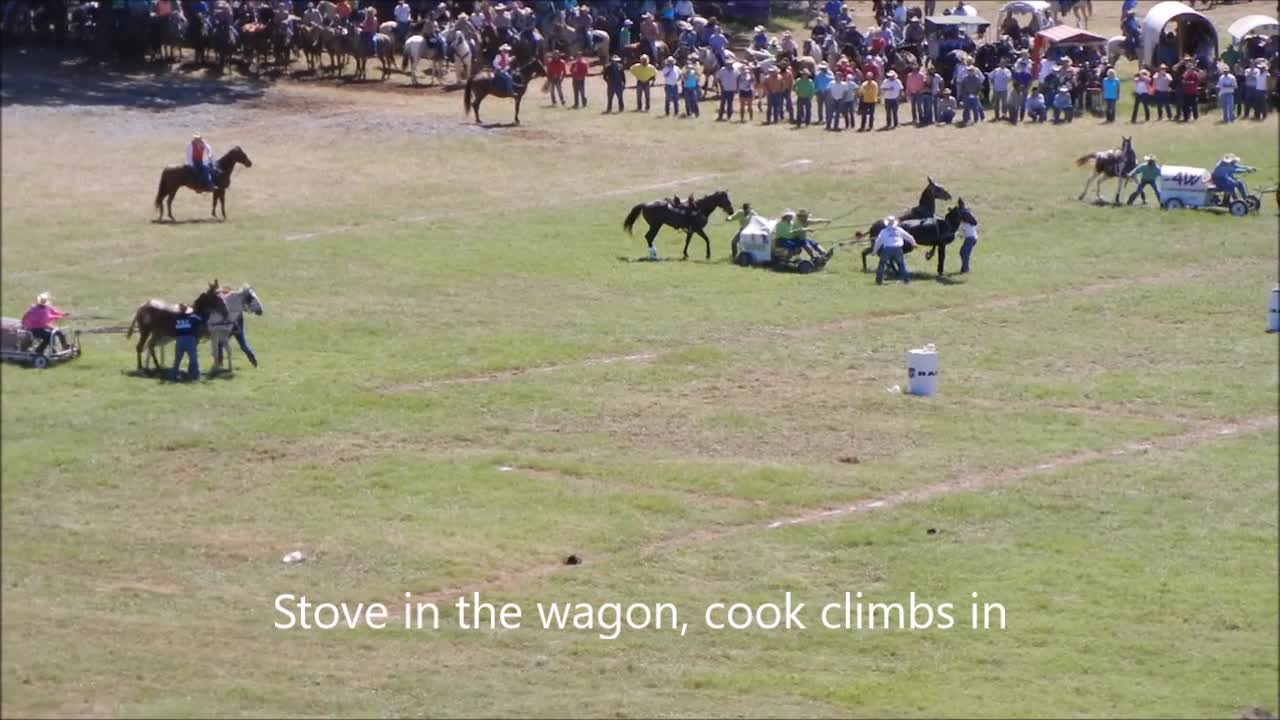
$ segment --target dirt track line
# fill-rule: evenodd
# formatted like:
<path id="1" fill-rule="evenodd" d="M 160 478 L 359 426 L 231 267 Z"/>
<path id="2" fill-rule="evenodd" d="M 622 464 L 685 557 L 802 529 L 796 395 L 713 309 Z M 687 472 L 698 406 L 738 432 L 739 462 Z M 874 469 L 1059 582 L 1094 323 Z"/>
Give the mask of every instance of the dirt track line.
<path id="1" fill-rule="evenodd" d="M 575 362 L 522 368 L 448 379 L 432 380 L 413 383 L 406 383 L 383 388 L 383 392 L 406 392 L 442 386 L 473 384 L 512 379 L 526 375 L 547 373 L 570 369 L 580 369 L 597 366 L 631 362 L 647 362 L 655 359 L 660 355 L 651 352 L 630 354 L 594 357 Z"/>
<path id="2" fill-rule="evenodd" d="M 960 492 L 978 491 L 1014 484 L 1034 475 L 1101 460 L 1132 457 L 1153 450 L 1182 449 L 1221 438 L 1280 427 L 1280 418 L 1274 415 L 1241 420 L 1230 424 L 1206 423 L 1179 434 L 1126 443 L 1104 451 L 1088 451 L 1055 457 L 1039 463 L 1000 471 L 977 473 L 951 480 L 839 507 L 816 509 L 801 514 L 764 523 L 750 522 L 700 528 L 653 542 L 638 548 L 582 558 L 586 563 L 599 564 L 635 554 L 643 557 L 691 547 L 753 530 L 771 530 L 793 526 L 840 520 L 871 511 L 892 509 L 907 504 L 924 502 Z M 414 593 L 414 599 L 437 603 L 473 593 L 512 588 L 554 574 L 565 566 L 557 562 L 500 574 L 478 583 L 421 594 Z"/>
<path id="3" fill-rule="evenodd" d="M 724 507 L 758 507 L 764 503 L 737 497 L 729 497 L 682 490 L 641 485 L 625 482 L 571 474 L 556 470 L 524 466 L 516 466 L 506 471 L 515 475 L 537 479 L 587 490 L 626 494 L 645 494 L 662 496 L 694 504 L 706 504 Z"/>

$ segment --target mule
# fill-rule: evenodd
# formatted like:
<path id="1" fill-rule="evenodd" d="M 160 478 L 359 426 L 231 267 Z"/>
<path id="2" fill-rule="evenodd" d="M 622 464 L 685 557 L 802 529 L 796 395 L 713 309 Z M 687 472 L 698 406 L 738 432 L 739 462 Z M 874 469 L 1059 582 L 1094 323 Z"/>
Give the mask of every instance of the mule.
<path id="1" fill-rule="evenodd" d="M 155 352 L 156 346 L 173 341 L 176 336 L 175 320 L 190 311 L 206 319 L 206 324 L 201 328 L 198 338 L 210 335 L 207 325 L 224 321 L 228 314 L 228 307 L 219 292 L 220 286 L 216 278 L 206 291 L 199 296 L 191 305 L 166 303 L 160 300 L 152 299 L 138 308 L 126 334 L 126 338 L 130 339 L 136 328 L 140 336 L 136 346 L 138 372 L 144 371 L 143 354 L 144 348 L 154 368 L 161 369 L 161 363 Z"/>
<path id="2" fill-rule="evenodd" d="M 480 124 L 479 107 L 484 98 L 490 95 L 514 99 L 515 103 L 514 124 L 519 125 L 519 112 L 522 99 L 532 79 L 540 75 L 545 76 L 545 69 L 539 60 L 535 59 L 520 68 L 517 72 L 511 73 L 512 91 L 508 93 L 505 88 L 496 88 L 494 82 L 494 72 L 486 70 L 479 72 L 467 80 L 464 92 L 464 114 L 469 111 L 474 111 L 476 123 Z"/>
<path id="3" fill-rule="evenodd" d="M 157 222 L 164 219 L 167 198 L 167 213 L 170 221 L 175 221 L 172 212 L 172 202 L 179 189 L 186 187 L 198 193 L 206 191 L 199 181 L 199 177 L 193 168 L 185 165 L 173 165 L 165 168 L 162 172 L 155 201 L 155 207 L 158 213 Z M 226 220 L 225 196 L 231 182 L 232 173 L 236 164 L 242 164 L 246 167 L 252 167 L 252 162 L 239 146 L 235 146 L 216 161 L 212 170 L 213 179 L 216 188 L 213 192 L 211 215 L 216 218 L 219 205 L 221 203 L 222 219 Z"/>
<path id="4" fill-rule="evenodd" d="M 1094 165 L 1093 172 L 1086 182 L 1077 200 L 1084 200 L 1090 185 L 1095 183 L 1095 195 L 1098 203 L 1104 203 L 1101 193 L 1101 182 L 1111 178 L 1118 180 L 1114 204 L 1119 206 L 1121 192 L 1129 181 L 1129 174 L 1137 167 L 1137 157 L 1132 145 L 1132 137 L 1123 137 L 1121 147 L 1087 154 L 1075 159 L 1076 167 L 1083 167 L 1092 160 Z"/>
<path id="5" fill-rule="evenodd" d="M 653 243 L 662 227 L 666 225 L 686 232 L 686 240 L 683 251 L 683 258 L 688 260 L 688 251 L 692 236 L 696 234 L 702 238 L 706 246 L 706 260 L 711 258 L 710 244 L 709 239 L 704 230 L 708 218 L 718 208 L 731 215 L 735 210 L 726 190 L 719 190 L 711 194 L 695 200 L 691 211 L 687 208 L 676 208 L 665 198 L 633 206 L 623 222 L 623 227 L 630 236 L 636 220 L 643 216 L 649 227 L 645 237 L 651 257 L 656 257 Z"/>

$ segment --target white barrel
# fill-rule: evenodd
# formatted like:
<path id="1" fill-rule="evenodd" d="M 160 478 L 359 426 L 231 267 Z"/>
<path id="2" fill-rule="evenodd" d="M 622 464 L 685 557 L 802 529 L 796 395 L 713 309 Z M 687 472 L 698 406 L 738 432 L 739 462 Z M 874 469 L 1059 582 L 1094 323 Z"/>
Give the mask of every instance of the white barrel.
<path id="1" fill-rule="evenodd" d="M 937 391 L 938 361 L 936 350 L 934 344 L 928 344 L 922 348 L 912 349 L 907 352 L 908 374 L 908 393 L 921 396 L 933 396 Z"/>
<path id="2" fill-rule="evenodd" d="M 1270 297 L 1268 323 L 1268 332 L 1280 332 L 1280 286 L 1277 286 L 1271 293 Z"/>

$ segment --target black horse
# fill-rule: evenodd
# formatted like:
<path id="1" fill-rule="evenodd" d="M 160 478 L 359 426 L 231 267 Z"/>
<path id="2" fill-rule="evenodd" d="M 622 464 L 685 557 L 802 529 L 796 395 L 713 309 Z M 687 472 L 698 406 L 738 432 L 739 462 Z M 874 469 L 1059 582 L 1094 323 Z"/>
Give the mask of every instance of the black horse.
<path id="1" fill-rule="evenodd" d="M 938 256 L 937 273 L 940 277 L 944 275 L 946 252 L 947 246 L 953 242 L 961 223 L 966 222 L 976 225 L 978 221 L 960 198 L 957 206 L 950 208 L 944 217 L 917 218 L 900 221 L 900 227 L 913 236 L 918 245 L 931 248 L 926 255 L 926 261 L 931 259 L 936 252 Z M 884 228 L 883 221 L 879 221 L 871 227 L 872 238 Z M 863 271 L 867 273 L 867 257 L 871 251 L 870 246 L 862 253 Z M 896 274 L 896 260 L 889 270 L 891 274 Z M 903 253 L 908 253 L 914 248 L 906 246 Z"/>
<path id="2" fill-rule="evenodd" d="M 919 244 L 928 246 L 936 244 L 929 241 L 934 231 L 929 229 L 927 225 L 919 228 L 923 236 L 919 236 L 906 223 L 910 221 L 923 221 L 932 222 L 938 219 L 936 215 L 936 200 L 952 200 L 951 194 L 942 186 L 934 182 L 931 177 L 928 177 L 926 186 L 922 192 L 916 206 L 902 213 L 898 218 L 902 223 L 902 227 L 912 234 Z M 867 258 L 872 252 L 875 237 L 884 227 L 883 220 L 877 220 L 866 233 L 859 233 L 854 236 L 859 239 L 869 237 L 871 242 L 862 252 L 863 270 L 867 270 Z M 939 261 L 939 274 L 945 260 L 945 251 Z M 954 228 L 951 236 L 943 244 L 949 243 L 954 237 Z"/>
<path id="3" fill-rule="evenodd" d="M 711 194 L 695 200 L 692 208 L 676 208 L 667 199 L 660 199 L 644 204 L 637 204 L 630 211 L 623 222 L 623 227 L 630 235 L 636 221 L 642 214 L 649 227 L 645 237 L 652 255 L 654 241 L 664 224 L 679 230 L 684 230 L 687 236 L 682 257 L 688 259 L 688 249 L 692 237 L 695 233 L 703 239 L 706 245 L 706 260 L 711 258 L 709 237 L 703 232 L 708 218 L 718 208 L 731 215 L 735 210 L 726 190 L 719 190 Z"/>

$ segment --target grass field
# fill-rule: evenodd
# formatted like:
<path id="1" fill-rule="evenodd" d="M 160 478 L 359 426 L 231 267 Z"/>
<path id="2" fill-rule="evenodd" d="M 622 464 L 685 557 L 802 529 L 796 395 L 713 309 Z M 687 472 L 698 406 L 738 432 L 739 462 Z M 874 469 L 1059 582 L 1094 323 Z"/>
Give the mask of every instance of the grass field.
<path id="1" fill-rule="evenodd" d="M 603 87 L 592 85 L 591 111 L 553 109 L 531 96 L 518 129 L 465 123 L 459 94 L 201 78 L 199 73 L 117 75 L 6 55 L 3 82 L 2 305 L 17 317 L 39 290 L 51 290 L 81 329 L 124 324 L 148 297 L 190 300 L 212 279 L 255 286 L 267 309 L 247 327 L 262 366 L 188 385 L 135 376 L 133 344 L 117 334 L 86 334 L 84 358 L 50 371 L 3 366 L 3 715 L 1088 716 L 1235 717 L 1255 706 L 1277 712 L 1277 337 L 1262 332 L 1279 261 L 1275 205 L 1249 217 L 1094 206 L 1075 199 L 1086 176 L 1071 161 L 1132 134 L 1138 154 L 1206 168 L 1227 151 L 1260 168 L 1251 184 L 1274 185 L 1280 170 L 1276 122 L 1143 124 L 904 129 L 871 135 L 717 124 L 639 114 L 601 118 Z M 638 262 L 645 244 L 619 227 L 633 203 L 723 188 L 771 217 L 787 206 L 865 222 L 912 205 L 928 174 L 968 202 L 982 223 L 972 274 L 932 281 L 921 253 L 907 256 L 917 282 L 877 287 L 848 247 L 811 277 L 737 268 L 728 261 L 729 225 L 713 219 L 713 260 L 680 262 L 676 233 L 659 237 L 660 263 Z M 786 592 L 816 608 L 859 590 L 871 602 L 999 602 L 1008 611 L 1005 630 L 930 630 L 711 631 L 701 617 L 711 602 L 778 602 Z M 240 144 L 255 164 L 236 170 L 225 223 L 205 222 L 207 197 L 180 193 L 173 224 L 151 223 L 154 181 L 197 130 L 220 152 Z M 276 595 L 291 592 L 321 602 L 400 603 L 406 591 L 444 607 L 441 630 L 274 630 Z M 537 601 L 675 603 L 689 631 L 545 632 L 535 626 Z M 470 592 L 525 608 L 525 627 L 508 631 L 460 631 L 449 603 Z M 905 349 L 932 342 L 941 352 L 941 394 L 927 399 L 903 396 Z M 1214 10 L 1218 24 L 1261 9 L 1257 3 Z M 511 103 L 488 100 L 483 118 L 507 123 Z M 297 548 L 308 561 L 286 567 L 280 557 Z"/>

